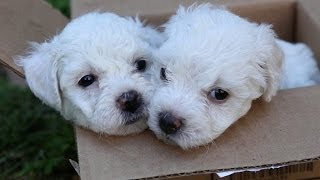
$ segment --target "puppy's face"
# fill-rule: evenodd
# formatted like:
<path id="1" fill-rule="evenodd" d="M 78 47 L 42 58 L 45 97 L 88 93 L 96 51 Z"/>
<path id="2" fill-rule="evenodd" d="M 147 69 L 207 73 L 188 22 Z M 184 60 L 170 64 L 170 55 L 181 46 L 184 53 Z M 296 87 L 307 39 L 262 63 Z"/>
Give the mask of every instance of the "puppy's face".
<path id="1" fill-rule="evenodd" d="M 206 5 L 186 11 L 180 8 L 177 15 L 170 20 L 166 27 L 166 34 L 169 38 L 155 54 L 159 64 L 154 70 L 155 75 L 153 81 L 157 84 L 156 91 L 151 101 L 150 110 L 149 127 L 159 138 L 171 143 L 177 144 L 185 149 L 206 144 L 212 141 L 225 131 L 228 127 L 242 116 L 247 113 L 253 100 L 263 95 L 268 102 L 276 91 L 281 67 L 282 53 L 275 44 L 273 32 L 267 26 L 250 23 L 224 10 L 211 8 Z"/>
<path id="2" fill-rule="evenodd" d="M 85 125 L 99 132 L 106 132 L 109 134 L 125 134 L 139 132 L 146 128 L 146 119 L 148 114 L 147 109 L 152 88 L 146 77 L 150 67 L 152 58 L 147 47 L 143 47 L 142 42 L 134 42 L 136 47 L 119 47 L 120 58 L 117 52 L 107 52 L 103 50 L 99 52 L 99 47 L 93 47 L 98 52 L 86 52 L 87 47 L 78 53 L 66 54 L 59 64 L 58 79 L 64 101 L 62 110 L 68 120 L 74 118 L 86 121 Z M 97 42 L 92 42 L 92 46 L 96 46 Z M 125 52 L 127 48 L 131 48 L 130 52 Z"/>
<path id="3" fill-rule="evenodd" d="M 152 29 L 148 27 L 144 27 L 139 21 L 130 19 L 122 18 L 110 13 L 99 14 L 97 13 L 92 13 L 74 20 L 66 26 L 62 33 L 56 36 L 50 42 L 36 45 L 31 55 L 23 59 L 24 68 L 29 86 L 34 93 L 47 104 L 58 110 L 67 119 L 73 120 L 77 124 L 91 129 L 95 131 L 115 135 L 123 135 L 140 132 L 147 127 L 146 122 L 148 114 L 147 109 L 152 89 L 149 78 L 149 72 L 152 61 L 152 51 L 160 42 L 160 36 Z"/>

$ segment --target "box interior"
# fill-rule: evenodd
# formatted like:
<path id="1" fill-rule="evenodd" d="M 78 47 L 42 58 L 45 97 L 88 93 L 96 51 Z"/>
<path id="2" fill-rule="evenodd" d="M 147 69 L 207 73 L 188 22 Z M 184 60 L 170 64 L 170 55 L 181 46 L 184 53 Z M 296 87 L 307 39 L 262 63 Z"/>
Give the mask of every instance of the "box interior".
<path id="1" fill-rule="evenodd" d="M 320 97 L 320 86 L 282 91 L 279 94 L 271 103 L 265 103 L 260 101 L 256 101 L 249 113 L 227 130 L 224 134 L 209 145 L 188 151 L 184 151 L 177 147 L 165 144 L 159 141 L 148 131 L 135 136 L 125 137 L 112 137 L 100 136 L 90 131 L 79 128 L 76 129 L 81 177 L 85 177 L 89 179 L 102 176 L 110 179 L 115 178 L 132 179 L 150 177 L 162 177 L 201 174 L 227 170 L 246 169 L 256 167 L 267 167 L 273 165 L 295 164 L 295 163 L 311 161 L 319 157 L 320 140 L 319 136 L 320 124 L 318 120 L 320 113 L 318 110 Z"/>
<path id="2" fill-rule="evenodd" d="M 314 52 L 318 60 L 320 59 L 320 36 L 315 37 L 314 34 L 319 31 L 319 9 L 317 5 L 317 0 L 307 0 L 303 2 L 300 0 L 239 0 L 235 1 L 231 0 L 200 0 L 196 3 L 202 3 L 209 2 L 213 4 L 226 6 L 229 9 L 240 16 L 255 22 L 272 24 L 279 38 L 292 42 L 303 42 L 308 44 Z M 156 27 L 165 23 L 168 19 L 175 11 L 179 5 L 189 6 L 196 2 L 193 0 L 164 0 L 160 1 L 140 0 L 124 0 L 120 2 L 116 0 L 71 0 L 72 6 L 72 18 L 77 17 L 85 13 L 95 10 L 115 12 L 123 16 L 134 16 L 138 15 L 149 23 L 154 25 Z"/>
<path id="3" fill-rule="evenodd" d="M 245 169 L 255 167 L 268 167 L 272 165 L 292 164 L 311 161 L 320 157 L 319 147 L 320 135 L 317 131 L 320 127 L 317 116 L 320 115 L 316 110 L 319 105 L 319 86 L 280 91 L 276 98 L 270 103 L 264 103 L 260 101 L 255 102 L 247 115 L 236 123 L 210 145 L 187 151 L 183 151 L 177 147 L 170 146 L 160 142 L 148 131 L 139 135 L 130 137 L 99 137 L 94 133 L 80 128 L 76 128 L 78 142 L 80 167 L 84 168 L 80 176 L 89 179 L 102 176 L 106 178 L 150 178 L 167 177 L 209 173 L 223 170 L 238 169 Z M 290 41 L 299 41 L 307 43 L 319 57 L 317 50 L 320 41 L 314 41 L 317 37 L 312 37 L 319 32 L 320 22 L 319 18 L 320 12 L 315 8 L 320 6 L 320 2 L 315 0 L 299 1 L 288 0 L 274 1 L 263 0 L 257 1 L 246 0 L 235 3 L 227 2 L 227 7 L 239 15 L 255 22 L 273 24 L 275 30 L 280 38 Z M 114 11 L 120 14 L 133 16 L 137 11 L 144 18 L 155 25 L 163 24 L 175 10 L 176 3 L 192 4 L 192 1 L 164 1 L 160 4 L 148 3 L 142 0 L 133 1 L 138 4 L 126 7 L 121 3 L 112 0 L 104 1 L 95 1 L 82 0 L 73 2 L 74 17 L 97 7 L 106 11 Z M 309 36 L 304 35 L 307 28 Z M 137 6 L 142 5 L 141 10 Z M 152 15 L 152 9 L 156 12 Z"/>

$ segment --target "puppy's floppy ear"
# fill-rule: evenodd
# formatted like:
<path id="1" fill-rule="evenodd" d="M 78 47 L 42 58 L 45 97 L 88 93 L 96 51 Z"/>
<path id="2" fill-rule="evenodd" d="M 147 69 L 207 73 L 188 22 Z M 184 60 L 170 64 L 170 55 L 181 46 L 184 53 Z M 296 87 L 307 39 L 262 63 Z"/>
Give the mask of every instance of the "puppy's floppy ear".
<path id="1" fill-rule="evenodd" d="M 263 88 L 263 99 L 268 102 L 271 101 L 272 97 L 276 94 L 279 87 L 282 73 L 282 68 L 284 59 L 284 55 L 282 50 L 281 49 L 277 44 L 275 40 L 275 34 L 272 29 L 270 25 L 260 25 L 258 29 L 258 33 L 257 46 L 259 53 L 260 51 L 259 57 L 261 58 L 258 62 L 259 66 L 263 69 L 263 73 L 265 80 L 265 82 Z"/>
<path id="2" fill-rule="evenodd" d="M 41 44 L 35 43 L 31 43 L 32 48 L 28 55 L 24 57 L 19 57 L 16 61 L 17 64 L 23 67 L 28 85 L 34 94 L 43 101 L 43 102 L 59 111 L 61 110 L 61 101 L 60 94 L 58 86 L 57 73 L 58 68 L 57 67 L 57 56 L 54 48 L 51 41 L 50 43 L 45 42 Z"/>

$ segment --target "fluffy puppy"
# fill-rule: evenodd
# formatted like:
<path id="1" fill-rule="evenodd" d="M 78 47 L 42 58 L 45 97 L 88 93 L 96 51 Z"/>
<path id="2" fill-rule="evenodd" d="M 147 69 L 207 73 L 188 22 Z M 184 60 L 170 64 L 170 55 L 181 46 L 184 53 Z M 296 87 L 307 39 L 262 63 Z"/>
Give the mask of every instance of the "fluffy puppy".
<path id="1" fill-rule="evenodd" d="M 165 34 L 168 38 L 154 55 L 159 63 L 159 69 L 154 69 L 156 77 L 152 80 L 157 84 L 155 95 L 151 98 L 150 109 L 150 117 L 148 123 L 151 130 L 161 139 L 169 143 L 174 143 L 185 149 L 206 144 L 212 141 L 225 131 L 234 122 L 247 113 L 251 106 L 252 101 L 262 96 L 265 101 L 270 101 L 276 93 L 279 86 L 280 77 L 283 60 L 283 53 L 277 44 L 275 38 L 275 34 L 269 25 L 252 23 L 222 8 L 217 8 L 207 5 L 193 6 L 188 8 L 180 7 L 177 12 L 168 22 L 165 26 Z"/>
<path id="2" fill-rule="evenodd" d="M 148 79 L 150 66 L 152 62 L 152 51 L 162 43 L 162 38 L 160 34 L 150 27 L 146 27 L 137 19 L 120 17 L 112 13 L 100 13 L 94 12 L 82 16 L 72 21 L 64 28 L 62 32 L 54 37 L 50 41 L 39 44 L 33 43 L 33 47 L 29 55 L 20 58 L 18 61 L 25 71 L 26 79 L 29 86 L 33 93 L 45 103 L 60 112 L 67 120 L 71 120 L 78 125 L 92 129 L 94 131 L 104 133 L 111 135 L 124 135 L 141 132 L 147 127 L 147 108 L 151 94 L 152 87 Z"/>
<path id="3" fill-rule="evenodd" d="M 157 87 L 155 94 L 151 100 L 150 110 L 149 127 L 158 137 L 169 143 L 177 144 L 185 149 L 209 143 L 220 135 L 233 123 L 245 114 L 250 109 L 252 101 L 262 96 L 264 100 L 269 101 L 276 93 L 279 86 L 283 89 L 317 84 L 320 79 L 320 73 L 312 53 L 310 49 L 302 43 L 292 44 L 275 39 L 275 35 L 270 26 L 252 23 L 225 10 L 207 5 L 193 6 L 187 9 L 181 7 L 165 26 L 165 34 L 168 39 L 156 53 L 156 58 L 159 64 L 154 69 L 154 83 Z"/>
<path id="4" fill-rule="evenodd" d="M 282 50 L 283 50 L 285 59 L 281 79 L 281 84 L 280 89 L 284 89 L 300 87 L 307 86 L 315 85 L 320 83 L 320 72 L 313 54 L 311 50 L 306 45 L 302 43 L 298 43 L 294 44 L 286 42 L 282 40 L 277 40 L 277 43 Z"/>

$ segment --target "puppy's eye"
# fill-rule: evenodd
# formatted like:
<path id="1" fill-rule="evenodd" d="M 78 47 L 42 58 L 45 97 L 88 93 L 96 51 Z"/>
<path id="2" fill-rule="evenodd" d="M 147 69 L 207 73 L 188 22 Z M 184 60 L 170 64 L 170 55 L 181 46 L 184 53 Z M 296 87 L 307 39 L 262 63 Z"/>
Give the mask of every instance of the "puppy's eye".
<path id="1" fill-rule="evenodd" d="M 135 61 L 136 69 L 141 72 L 144 72 L 147 66 L 147 61 L 143 58 L 139 58 L 139 59 Z"/>
<path id="2" fill-rule="evenodd" d="M 216 88 L 212 89 L 209 93 L 209 97 L 212 101 L 221 103 L 222 102 L 223 102 L 228 98 L 229 94 L 228 92 L 220 88 Z"/>
<path id="3" fill-rule="evenodd" d="M 160 79 L 164 81 L 167 81 L 166 75 L 166 71 L 165 68 L 161 68 L 160 73 Z"/>
<path id="4" fill-rule="evenodd" d="M 88 75 L 86 75 L 81 78 L 78 83 L 78 85 L 85 87 L 86 87 L 92 84 L 95 80 L 96 79 L 94 75 L 90 74 Z"/>

